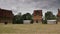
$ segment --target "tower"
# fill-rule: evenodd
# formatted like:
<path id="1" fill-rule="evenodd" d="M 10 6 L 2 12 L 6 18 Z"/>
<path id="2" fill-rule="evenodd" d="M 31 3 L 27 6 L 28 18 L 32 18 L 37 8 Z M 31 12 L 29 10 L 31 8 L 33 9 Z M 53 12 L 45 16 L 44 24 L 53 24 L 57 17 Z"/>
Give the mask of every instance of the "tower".
<path id="1" fill-rule="evenodd" d="M 34 10 L 33 15 L 33 19 L 34 23 L 42 23 L 42 10 Z"/>
<path id="2" fill-rule="evenodd" d="M 60 9 L 58 9 L 57 20 L 59 23 L 60 21 Z"/>

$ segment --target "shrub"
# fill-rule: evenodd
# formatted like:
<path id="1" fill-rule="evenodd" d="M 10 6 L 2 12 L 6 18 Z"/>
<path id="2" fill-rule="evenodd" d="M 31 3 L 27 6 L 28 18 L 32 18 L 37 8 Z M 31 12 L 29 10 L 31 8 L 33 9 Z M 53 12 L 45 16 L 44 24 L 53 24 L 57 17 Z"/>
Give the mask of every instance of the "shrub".
<path id="1" fill-rule="evenodd" d="M 43 20 L 42 24 L 43 22 L 43 24 L 47 24 L 47 20 Z"/>

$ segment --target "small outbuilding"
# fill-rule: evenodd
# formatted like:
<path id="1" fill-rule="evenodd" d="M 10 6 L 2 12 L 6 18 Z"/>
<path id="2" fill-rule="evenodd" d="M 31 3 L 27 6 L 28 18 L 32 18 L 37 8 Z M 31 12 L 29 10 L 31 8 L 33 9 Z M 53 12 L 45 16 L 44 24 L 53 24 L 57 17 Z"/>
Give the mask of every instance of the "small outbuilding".
<path id="1" fill-rule="evenodd" d="M 47 20 L 47 24 L 57 24 L 57 20 Z"/>

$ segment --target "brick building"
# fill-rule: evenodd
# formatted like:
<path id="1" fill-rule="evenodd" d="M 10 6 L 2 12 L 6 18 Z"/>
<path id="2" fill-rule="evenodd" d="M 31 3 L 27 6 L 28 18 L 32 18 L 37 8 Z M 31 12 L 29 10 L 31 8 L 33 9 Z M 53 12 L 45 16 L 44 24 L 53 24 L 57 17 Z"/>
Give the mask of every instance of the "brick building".
<path id="1" fill-rule="evenodd" d="M 58 9 L 57 20 L 59 23 L 60 21 L 60 9 Z"/>
<path id="2" fill-rule="evenodd" d="M 42 23 L 42 10 L 34 10 L 33 15 L 33 19 L 34 23 Z"/>
<path id="3" fill-rule="evenodd" d="M 14 16 L 11 10 L 7 10 L 3 9 L 0 8 L 0 23 L 12 23 L 13 19 L 13 15 Z"/>

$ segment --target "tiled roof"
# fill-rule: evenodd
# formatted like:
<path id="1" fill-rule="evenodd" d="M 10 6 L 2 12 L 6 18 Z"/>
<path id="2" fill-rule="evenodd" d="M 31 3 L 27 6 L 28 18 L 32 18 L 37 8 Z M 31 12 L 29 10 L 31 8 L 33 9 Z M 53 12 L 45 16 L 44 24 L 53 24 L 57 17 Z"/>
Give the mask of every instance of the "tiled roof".
<path id="1" fill-rule="evenodd" d="M 11 10 L 0 9 L 0 17 L 6 17 L 13 18 L 13 14 Z"/>
<path id="2" fill-rule="evenodd" d="M 33 15 L 37 15 L 42 16 L 42 10 L 34 10 L 34 11 Z"/>

